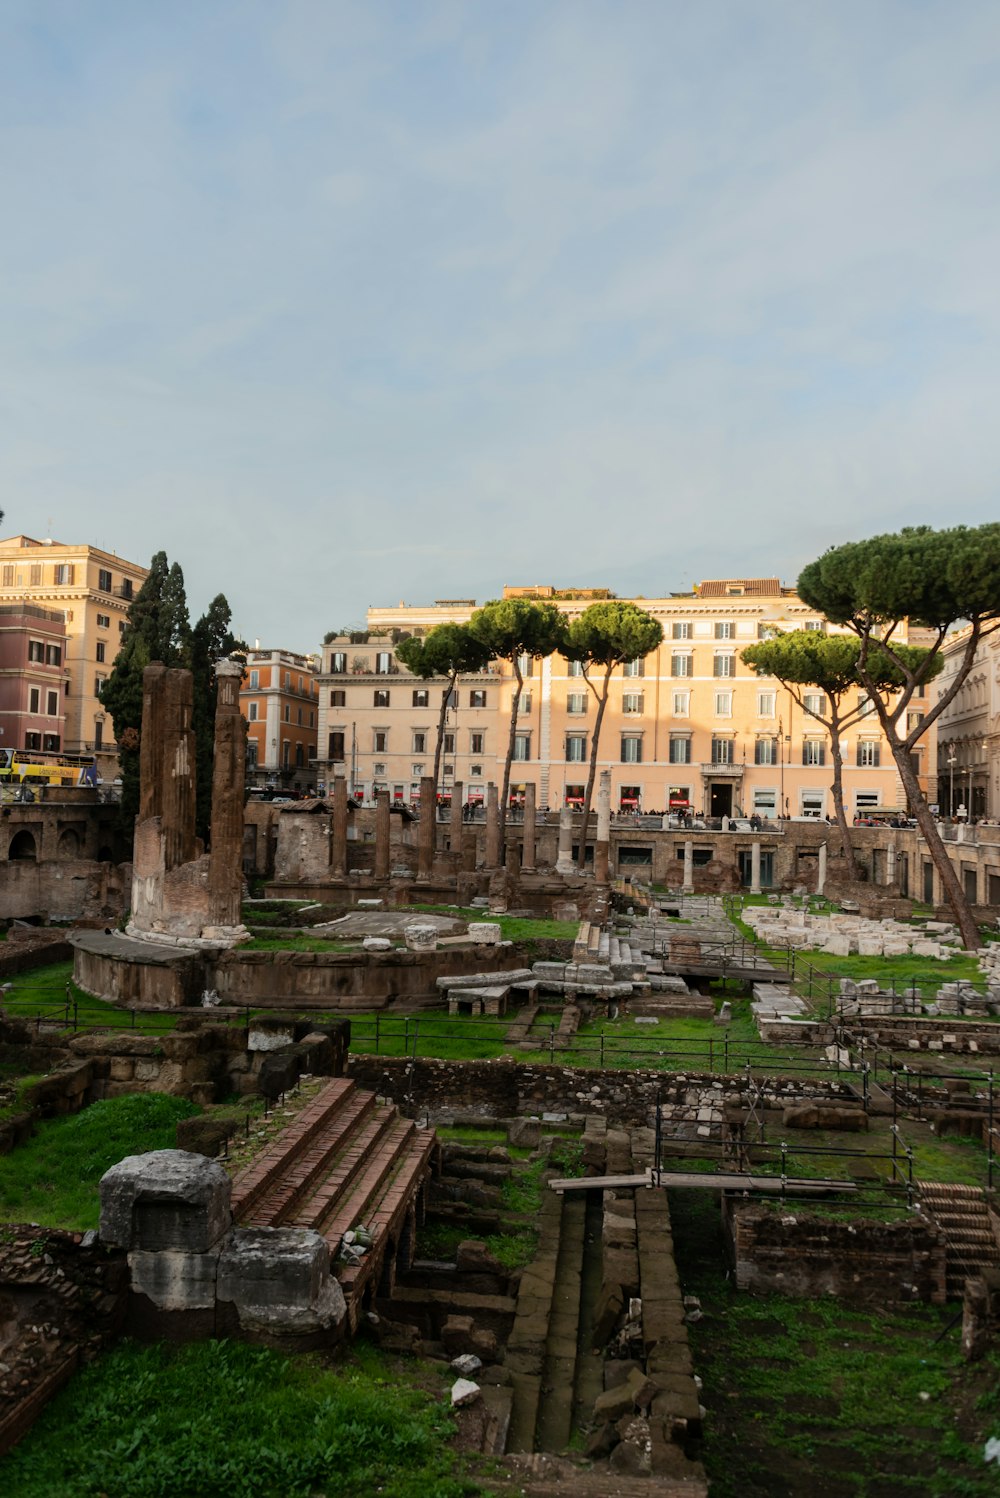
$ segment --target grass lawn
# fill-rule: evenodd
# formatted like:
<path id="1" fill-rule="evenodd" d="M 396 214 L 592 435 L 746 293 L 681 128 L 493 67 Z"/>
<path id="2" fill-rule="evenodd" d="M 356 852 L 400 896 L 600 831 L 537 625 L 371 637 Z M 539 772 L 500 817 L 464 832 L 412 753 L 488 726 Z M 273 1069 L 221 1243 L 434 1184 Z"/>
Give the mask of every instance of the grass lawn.
<path id="1" fill-rule="evenodd" d="M 353 942 L 287 933 L 283 935 L 277 932 L 275 934 L 255 935 L 251 941 L 241 943 L 236 950 L 240 952 L 269 951 L 339 952 L 352 950 L 361 951 L 361 940 Z"/>
<path id="2" fill-rule="evenodd" d="M 314 1498 L 322 1494 L 344 1498 L 458 1498 L 483 1492 L 478 1482 L 461 1474 L 460 1459 L 447 1446 L 453 1427 L 445 1396 L 453 1374 L 430 1365 L 388 1359 L 362 1344 L 355 1344 L 335 1368 L 312 1356 L 288 1357 L 266 1349 L 222 1340 L 188 1345 L 122 1343 L 72 1379 L 42 1415 L 32 1432 L 0 1465 L 0 1488 L 8 1498 L 199 1498 Z"/>
<path id="3" fill-rule="evenodd" d="M 944 1332 L 954 1309 L 917 1306 L 873 1308 L 828 1298 L 811 1300 L 734 1291 L 723 1250 L 718 1197 L 702 1191 L 670 1192 L 676 1254 L 683 1291 L 700 1296 L 703 1318 L 689 1329 L 695 1372 L 704 1380 L 701 1398 L 707 1410 L 703 1454 L 714 1498 L 794 1498 L 806 1494 L 832 1498 L 977 1498 L 998 1493 L 998 1469 L 983 1460 L 984 1442 L 1000 1433 L 1000 1352 L 995 1347 L 981 1363 L 968 1364 L 961 1357 L 959 1327 Z"/>
<path id="4" fill-rule="evenodd" d="M 66 1018 L 68 1001 L 71 1026 L 75 1003 L 78 1026 L 88 1028 L 101 1025 L 114 1029 L 133 1029 L 141 1033 L 160 1034 L 173 1029 L 176 1023 L 176 1013 L 164 1011 L 144 1013 L 123 1009 L 86 993 L 72 981 L 73 964 L 71 960 L 47 965 L 15 976 L 9 991 L 0 997 L 0 1006 L 12 1016 L 33 1020 L 40 1017 L 49 1022 Z"/>
<path id="5" fill-rule="evenodd" d="M 24 1221 L 79 1231 L 98 1226 L 99 1213 L 98 1182 L 107 1169 L 127 1155 L 174 1147 L 176 1121 L 200 1112 L 199 1106 L 180 1098 L 151 1093 L 129 1095 L 97 1102 L 77 1114 L 40 1121 L 32 1138 L 3 1158 L 0 1174 L 0 1220 L 14 1222 Z"/>

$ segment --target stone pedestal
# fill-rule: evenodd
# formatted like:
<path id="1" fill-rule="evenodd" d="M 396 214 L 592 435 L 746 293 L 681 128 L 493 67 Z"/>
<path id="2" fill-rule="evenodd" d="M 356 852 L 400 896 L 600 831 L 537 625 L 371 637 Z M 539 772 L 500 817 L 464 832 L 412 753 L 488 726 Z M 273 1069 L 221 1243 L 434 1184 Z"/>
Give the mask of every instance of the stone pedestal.
<path id="1" fill-rule="evenodd" d="M 376 879 L 383 880 L 389 878 L 390 860 L 390 800 L 388 788 L 381 788 L 376 791 L 375 843 L 374 874 Z"/>
<path id="2" fill-rule="evenodd" d="M 572 854 L 572 827 L 573 813 L 572 808 L 564 807 L 560 810 L 559 823 L 558 852 L 556 866 L 556 873 L 563 875 L 572 875 L 575 871 Z"/>
<path id="3" fill-rule="evenodd" d="M 486 816 L 484 865 L 487 870 L 497 869 L 499 858 L 499 811 L 497 786 L 492 781 L 487 784 L 486 801 Z"/>
<path id="4" fill-rule="evenodd" d="M 436 818 L 437 810 L 436 787 L 433 776 L 422 776 L 420 782 L 420 817 L 418 827 L 418 864 L 417 881 L 428 882 L 432 876 L 436 842 Z"/>
<path id="5" fill-rule="evenodd" d="M 348 800 L 347 781 L 345 775 L 337 773 L 334 778 L 333 791 L 333 806 L 331 846 L 331 864 L 334 877 L 345 877 L 347 869 L 347 844 Z"/>
<path id="6" fill-rule="evenodd" d="M 609 878 L 610 836 L 611 776 L 610 770 L 602 770 L 599 777 L 597 804 L 597 828 L 594 865 L 595 883 L 606 884 Z M 581 839 L 586 842 L 586 828 Z"/>
<path id="7" fill-rule="evenodd" d="M 761 892 L 761 846 L 759 841 L 754 840 L 751 845 L 751 884 L 750 893 L 758 896 Z"/>
<path id="8" fill-rule="evenodd" d="M 533 781 L 526 784 L 524 813 L 521 868 L 525 872 L 534 872 L 536 865 L 536 787 Z"/>
<path id="9" fill-rule="evenodd" d="M 693 844 L 692 840 L 686 840 L 684 844 L 683 875 L 683 892 L 687 894 L 694 892 L 694 855 Z"/>

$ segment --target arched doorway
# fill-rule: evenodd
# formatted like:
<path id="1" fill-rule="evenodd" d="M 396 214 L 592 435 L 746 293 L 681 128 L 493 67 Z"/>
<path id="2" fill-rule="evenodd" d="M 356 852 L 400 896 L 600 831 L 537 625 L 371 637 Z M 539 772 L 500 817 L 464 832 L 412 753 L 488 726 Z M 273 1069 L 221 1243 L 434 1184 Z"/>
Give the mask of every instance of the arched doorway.
<path id="1" fill-rule="evenodd" d="M 16 833 L 11 841 L 8 852 L 8 860 L 37 861 L 37 849 L 34 835 L 26 829 L 21 829 Z"/>

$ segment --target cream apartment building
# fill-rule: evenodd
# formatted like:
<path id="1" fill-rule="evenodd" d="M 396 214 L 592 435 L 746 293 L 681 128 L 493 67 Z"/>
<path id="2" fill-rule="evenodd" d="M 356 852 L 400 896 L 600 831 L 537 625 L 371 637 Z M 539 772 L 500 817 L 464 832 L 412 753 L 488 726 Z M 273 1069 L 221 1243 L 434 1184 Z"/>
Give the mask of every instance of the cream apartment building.
<path id="1" fill-rule="evenodd" d="M 88 544 L 70 544 L 18 535 L 0 541 L 0 604 L 27 603 L 64 614 L 66 629 L 66 663 L 68 671 L 64 702 L 65 712 L 62 751 L 69 754 L 95 754 L 101 774 L 112 778 L 117 771 L 117 753 L 110 716 L 99 702 L 98 692 L 109 674 L 125 630 L 128 608 L 148 574 L 148 569 Z"/>
<path id="2" fill-rule="evenodd" d="M 939 805 L 942 815 L 995 819 L 1000 815 L 1000 633 L 994 633 L 979 642 L 968 678 L 936 723 L 936 775 L 931 787 L 931 799 Z M 965 652 L 970 632 L 968 626 L 949 635 L 942 649 L 945 665 L 931 686 L 938 699 L 950 688 Z"/>
<path id="3" fill-rule="evenodd" d="M 775 681 L 758 678 L 740 660 L 740 650 L 775 631 L 832 628 L 777 579 L 706 580 L 690 593 L 632 600 L 661 621 L 665 639 L 656 651 L 615 671 L 601 738 L 599 767 L 611 770 L 613 806 L 621 810 L 689 811 L 696 815 L 823 816 L 832 813 L 830 748 L 826 731 Z M 478 606 L 469 598 L 369 610 L 367 632 L 333 638 L 324 645 L 320 689 L 319 753 L 321 778 L 342 769 L 360 794 L 384 785 L 398 802 L 414 798 L 421 774 L 431 773 L 442 683 L 417 681 L 395 659 L 393 640 L 447 621 L 465 622 Z M 541 807 L 580 803 L 583 796 L 596 705 L 578 666 L 558 656 L 524 663 L 525 689 L 518 718 L 511 795 L 515 801 L 532 781 Z M 461 782 L 464 800 L 479 801 L 489 781 L 501 781 L 514 680 L 509 665 L 496 661 L 486 672 L 460 678 L 449 709 L 440 791 L 446 799 L 454 782 Z M 845 790 L 849 812 L 904 805 L 902 790 L 874 713 L 870 711 L 844 736 Z M 540 587 L 507 588 L 504 594 L 553 601 L 571 617 L 609 590 Z"/>

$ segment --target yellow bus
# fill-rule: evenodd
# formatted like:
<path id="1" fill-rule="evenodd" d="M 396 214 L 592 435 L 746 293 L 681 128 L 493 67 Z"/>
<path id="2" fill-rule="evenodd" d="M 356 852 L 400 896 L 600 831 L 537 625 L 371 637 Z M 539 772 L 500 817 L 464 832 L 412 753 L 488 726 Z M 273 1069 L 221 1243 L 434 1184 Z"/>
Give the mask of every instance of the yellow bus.
<path id="1" fill-rule="evenodd" d="M 97 786 L 99 779 L 93 756 L 49 755 L 27 751 L 0 748 L 0 785 L 20 785 Z"/>

